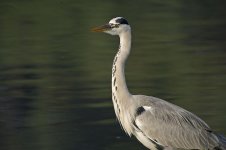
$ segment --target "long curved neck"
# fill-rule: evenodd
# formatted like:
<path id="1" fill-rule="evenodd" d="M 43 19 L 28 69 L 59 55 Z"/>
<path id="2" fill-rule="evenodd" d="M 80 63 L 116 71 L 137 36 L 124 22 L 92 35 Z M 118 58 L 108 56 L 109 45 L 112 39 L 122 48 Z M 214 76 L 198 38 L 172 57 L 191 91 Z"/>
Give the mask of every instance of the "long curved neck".
<path id="1" fill-rule="evenodd" d="M 120 39 L 120 45 L 119 50 L 115 57 L 113 64 L 112 71 L 112 98 L 115 112 L 118 119 L 126 133 L 130 134 L 131 135 L 133 129 L 131 125 L 130 124 L 131 119 L 128 116 L 128 109 L 130 105 L 131 107 L 131 97 L 132 95 L 130 94 L 126 84 L 126 82 L 124 70 L 125 64 L 130 52 L 131 46 L 131 30 L 129 29 L 119 35 Z"/>
<path id="2" fill-rule="evenodd" d="M 131 47 L 131 30 L 127 30 L 129 31 L 124 32 L 119 35 L 120 39 L 120 45 L 119 50 L 115 57 L 113 64 L 112 73 L 112 92 L 115 93 L 115 94 L 119 100 L 127 99 L 131 94 L 130 94 L 126 84 L 125 74 L 124 71 L 125 63 L 129 55 Z"/>

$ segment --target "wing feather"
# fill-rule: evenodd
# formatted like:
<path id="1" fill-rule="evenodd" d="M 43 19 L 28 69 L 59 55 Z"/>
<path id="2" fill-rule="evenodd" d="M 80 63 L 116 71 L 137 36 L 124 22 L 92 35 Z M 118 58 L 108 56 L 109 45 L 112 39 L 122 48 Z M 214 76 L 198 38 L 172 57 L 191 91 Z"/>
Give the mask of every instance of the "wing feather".
<path id="1" fill-rule="evenodd" d="M 156 139 L 158 143 L 162 145 L 176 148 L 193 149 L 210 149 L 218 146 L 218 140 L 216 136 L 212 132 L 208 125 L 194 114 L 180 107 L 162 100 L 154 97 L 140 96 L 139 95 L 138 99 L 142 99 L 142 103 L 140 100 L 139 103 L 140 107 L 143 107 L 145 111 L 140 114 L 135 116 L 134 121 L 137 127 L 142 132 L 151 139 Z"/>

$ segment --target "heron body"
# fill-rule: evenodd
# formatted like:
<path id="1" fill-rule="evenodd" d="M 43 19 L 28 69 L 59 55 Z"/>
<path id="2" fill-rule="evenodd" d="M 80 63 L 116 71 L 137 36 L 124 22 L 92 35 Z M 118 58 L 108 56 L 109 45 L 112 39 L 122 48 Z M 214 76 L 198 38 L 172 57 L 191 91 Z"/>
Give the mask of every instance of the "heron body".
<path id="1" fill-rule="evenodd" d="M 122 17 L 115 17 L 108 24 L 92 29 L 96 32 L 104 32 L 113 35 L 118 35 L 120 39 L 120 44 L 119 49 L 114 59 L 112 69 L 112 98 L 116 116 L 126 133 L 130 136 L 134 135 L 143 145 L 152 150 L 175 149 L 206 149 L 226 150 L 226 138 L 213 132 L 211 128 L 201 119 L 192 113 L 180 107 L 158 98 L 150 96 L 140 95 L 131 95 L 126 84 L 124 69 L 126 61 L 130 53 L 131 47 L 131 28 L 127 21 Z"/>

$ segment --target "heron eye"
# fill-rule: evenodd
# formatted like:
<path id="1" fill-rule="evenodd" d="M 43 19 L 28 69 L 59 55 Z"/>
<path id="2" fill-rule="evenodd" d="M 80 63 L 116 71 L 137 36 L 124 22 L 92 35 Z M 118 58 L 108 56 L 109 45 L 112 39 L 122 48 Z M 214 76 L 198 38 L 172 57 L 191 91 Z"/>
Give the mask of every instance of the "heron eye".
<path id="1" fill-rule="evenodd" d="M 119 26 L 119 24 L 111 24 L 111 27 L 114 28 L 118 28 Z"/>
<path id="2" fill-rule="evenodd" d="M 117 28 L 119 27 L 119 24 L 115 24 L 114 27 Z"/>

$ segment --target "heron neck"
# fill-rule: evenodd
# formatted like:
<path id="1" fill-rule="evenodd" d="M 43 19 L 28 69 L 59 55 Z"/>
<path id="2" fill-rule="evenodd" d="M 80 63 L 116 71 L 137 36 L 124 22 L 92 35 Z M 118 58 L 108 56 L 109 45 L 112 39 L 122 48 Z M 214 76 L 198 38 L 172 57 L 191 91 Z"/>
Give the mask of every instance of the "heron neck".
<path id="1" fill-rule="evenodd" d="M 131 31 L 129 30 L 125 32 L 124 32 L 119 35 L 120 39 L 120 43 L 119 50 L 115 57 L 113 64 L 112 81 L 112 92 L 116 94 L 119 100 L 120 99 L 126 99 L 132 94 L 130 94 L 126 84 L 126 82 L 124 70 L 126 61 L 130 53 L 131 45 Z"/>

